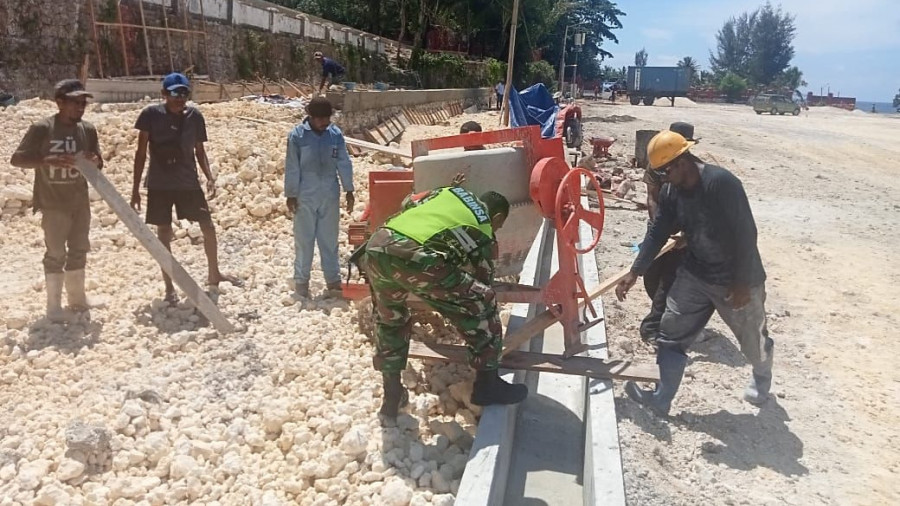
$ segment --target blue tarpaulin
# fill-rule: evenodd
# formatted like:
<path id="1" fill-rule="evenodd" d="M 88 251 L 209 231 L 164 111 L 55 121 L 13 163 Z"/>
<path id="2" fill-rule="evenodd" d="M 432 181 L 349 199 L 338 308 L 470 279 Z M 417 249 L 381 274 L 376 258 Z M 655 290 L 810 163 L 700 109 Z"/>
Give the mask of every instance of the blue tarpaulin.
<path id="1" fill-rule="evenodd" d="M 559 107 L 543 83 L 538 83 L 518 93 L 513 86 L 510 90 L 509 102 L 510 106 L 510 125 L 514 127 L 537 125 L 541 126 L 541 134 L 543 138 L 554 138 L 557 117 L 559 112 Z"/>

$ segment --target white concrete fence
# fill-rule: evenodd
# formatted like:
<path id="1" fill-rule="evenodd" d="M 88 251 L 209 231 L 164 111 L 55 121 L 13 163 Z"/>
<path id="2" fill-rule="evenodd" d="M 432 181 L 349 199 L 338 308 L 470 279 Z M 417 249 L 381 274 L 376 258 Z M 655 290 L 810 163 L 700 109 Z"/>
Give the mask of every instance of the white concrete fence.
<path id="1" fill-rule="evenodd" d="M 190 13 L 203 16 L 210 20 L 228 24 L 249 26 L 274 33 L 284 33 L 311 40 L 357 46 L 372 52 L 385 54 L 388 46 L 397 47 L 398 43 L 369 33 L 260 0 L 202 0 L 202 9 L 200 4 L 201 0 L 187 0 Z M 176 0 L 142 0 L 146 3 L 169 6 Z"/>

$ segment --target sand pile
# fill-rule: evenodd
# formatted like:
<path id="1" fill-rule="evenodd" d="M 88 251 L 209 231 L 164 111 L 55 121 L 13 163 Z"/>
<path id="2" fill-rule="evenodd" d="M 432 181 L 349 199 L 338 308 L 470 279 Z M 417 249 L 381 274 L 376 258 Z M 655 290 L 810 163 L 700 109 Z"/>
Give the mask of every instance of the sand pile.
<path id="1" fill-rule="evenodd" d="M 381 397 L 380 375 L 371 368 L 372 344 L 359 329 L 360 315 L 351 303 L 322 298 L 322 272 L 313 271 L 312 300 L 298 302 L 289 296 L 293 240 L 283 196 L 283 166 L 287 131 L 284 127 L 238 120 L 235 115 L 285 121 L 284 111 L 258 104 L 232 103 L 203 106 L 210 138 L 207 148 L 220 194 L 211 201 L 223 270 L 244 278 L 244 288 L 222 285 L 217 304 L 240 331 L 224 336 L 204 324 L 203 319 L 188 303 L 165 307 L 157 265 L 93 191 L 92 251 L 88 260 L 88 293 L 105 298 L 108 305 L 67 326 L 44 321 L 41 220 L 29 211 L 32 173 L 7 166 L 7 161 L 30 123 L 56 111 L 51 102 L 28 101 L 0 112 L 0 177 L 3 215 L 0 224 L 0 248 L 6 259 L 0 328 L 0 496 L 11 504 L 156 504 L 190 502 L 229 504 L 452 504 L 472 441 L 478 408 L 468 405 L 470 373 L 465 366 L 425 365 L 414 360 L 404 379 L 411 392 L 411 416 L 400 417 L 398 428 L 381 429 L 375 416 Z M 130 193 L 136 132 L 132 127 L 141 106 L 92 106 L 84 118 L 97 125 L 108 177 L 126 198 Z M 205 281 L 206 265 L 198 226 L 177 222 L 173 253 L 197 281 Z M 354 159 L 358 214 L 367 202 L 366 172 L 378 166 L 365 157 Z M 415 324 L 416 338 L 453 339 L 440 322 Z M 350 216 L 342 211 L 341 251 L 344 259 L 349 253 L 345 231 Z"/>

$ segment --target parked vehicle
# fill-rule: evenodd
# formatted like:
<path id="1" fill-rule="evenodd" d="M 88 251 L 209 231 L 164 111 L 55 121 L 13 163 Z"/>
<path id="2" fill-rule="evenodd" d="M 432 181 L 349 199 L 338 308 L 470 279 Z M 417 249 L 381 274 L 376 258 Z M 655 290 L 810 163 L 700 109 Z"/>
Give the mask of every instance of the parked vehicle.
<path id="1" fill-rule="evenodd" d="M 666 97 L 670 99 L 673 107 L 675 97 L 686 97 L 690 86 L 690 78 L 687 69 L 679 67 L 632 67 L 628 68 L 626 84 L 626 90 L 632 105 L 637 105 L 642 102 L 646 105 L 653 105 L 656 98 Z"/>
<path id="2" fill-rule="evenodd" d="M 752 102 L 753 109 L 758 115 L 764 112 L 768 112 L 773 115 L 777 114 L 782 115 L 790 113 L 796 116 L 800 113 L 800 106 L 789 98 L 783 95 L 769 94 L 756 95 Z"/>

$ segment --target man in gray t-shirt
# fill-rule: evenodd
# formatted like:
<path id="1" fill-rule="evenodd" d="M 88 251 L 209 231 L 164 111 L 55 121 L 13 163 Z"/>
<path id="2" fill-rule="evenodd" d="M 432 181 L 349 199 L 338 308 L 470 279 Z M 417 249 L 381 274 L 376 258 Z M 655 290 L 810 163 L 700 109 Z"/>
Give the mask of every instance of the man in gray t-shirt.
<path id="1" fill-rule="evenodd" d="M 63 311 L 61 301 L 63 285 L 66 289 L 67 298 L 70 308 L 81 311 L 88 309 L 89 305 L 85 292 L 85 270 L 87 255 L 90 249 L 89 235 L 91 216 L 87 181 L 75 167 L 75 155 L 83 155 L 102 168 L 97 131 L 93 125 L 82 120 L 90 94 L 79 80 L 67 79 L 56 84 L 54 96 L 58 107 L 58 113 L 31 125 L 10 160 L 12 166 L 35 170 L 33 197 L 34 211 L 43 213 L 41 221 L 46 249 L 43 259 L 47 296 L 47 319 L 53 322 L 63 322 L 70 316 Z"/>
<path id="2" fill-rule="evenodd" d="M 239 286 L 237 278 L 222 274 L 218 266 L 216 234 L 206 198 L 200 184 L 197 172 L 198 163 L 204 174 L 208 194 L 214 198 L 216 188 L 204 147 L 207 137 L 205 121 L 199 110 L 186 105 L 190 92 L 189 81 L 183 74 L 174 73 L 164 77 L 162 93 L 165 99 L 164 104 L 149 106 L 143 110 L 136 121 L 135 128 L 140 131 L 135 159 L 131 206 L 139 212 L 141 204 L 140 186 L 148 150 L 150 155 L 149 173 L 146 180 L 147 194 L 146 223 L 157 226 L 157 236 L 169 250 L 173 232 L 171 223 L 173 206 L 178 218 L 198 223 L 203 234 L 205 251 L 208 262 L 208 283 L 215 287 L 223 280 Z M 174 305 L 178 300 L 171 280 L 164 271 L 165 300 Z"/>

